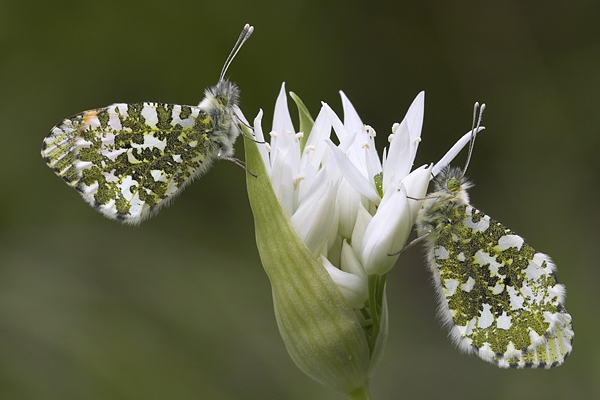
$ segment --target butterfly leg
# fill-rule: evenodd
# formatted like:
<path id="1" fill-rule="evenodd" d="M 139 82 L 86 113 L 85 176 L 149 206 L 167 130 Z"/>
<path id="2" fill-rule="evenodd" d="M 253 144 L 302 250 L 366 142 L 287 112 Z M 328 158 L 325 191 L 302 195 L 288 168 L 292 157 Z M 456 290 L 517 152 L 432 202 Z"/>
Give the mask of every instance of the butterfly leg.
<path id="1" fill-rule="evenodd" d="M 431 233 L 432 232 L 428 232 L 423 235 L 413 240 L 404 247 L 399 251 L 395 253 L 389 254 L 387 255 L 389 256 L 393 256 L 401 254 L 408 250 L 428 237 Z"/>

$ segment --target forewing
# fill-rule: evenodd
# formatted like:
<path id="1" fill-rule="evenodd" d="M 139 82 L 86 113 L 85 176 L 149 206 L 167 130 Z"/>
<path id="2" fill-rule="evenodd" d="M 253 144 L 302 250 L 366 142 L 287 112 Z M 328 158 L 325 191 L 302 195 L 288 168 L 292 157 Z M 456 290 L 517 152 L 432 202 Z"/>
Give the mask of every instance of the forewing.
<path id="1" fill-rule="evenodd" d="M 476 353 L 483 359 L 505 368 L 543 367 L 548 368 L 562 364 L 570 352 L 573 335 L 570 316 L 564 307 L 565 289 L 556 279 L 555 266 L 547 255 L 537 252 L 519 236 L 481 212 L 470 206 L 461 206 L 454 209 L 447 225 L 440 231 L 431 256 L 440 274 L 435 278 L 439 286 L 440 314 L 449 328 L 451 336 L 461 349 Z"/>
<path id="2" fill-rule="evenodd" d="M 104 108 L 86 111 L 64 120 L 52 129 L 43 142 L 42 155 L 50 168 L 71 186 L 78 190 L 87 202 L 109 218 L 135 224 L 150 216 L 177 194 L 195 177 L 206 171 L 218 153 L 218 147 L 211 142 L 210 134 L 214 129 L 214 122 L 204 110 L 198 107 L 151 103 L 122 104 L 118 103 Z"/>

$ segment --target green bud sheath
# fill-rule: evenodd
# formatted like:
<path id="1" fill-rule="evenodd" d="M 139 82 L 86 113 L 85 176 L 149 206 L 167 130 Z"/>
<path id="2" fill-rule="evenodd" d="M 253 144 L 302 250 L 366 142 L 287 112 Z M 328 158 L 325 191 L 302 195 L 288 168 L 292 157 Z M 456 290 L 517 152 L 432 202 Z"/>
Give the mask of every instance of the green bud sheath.
<path id="1" fill-rule="evenodd" d="M 246 174 L 247 188 L 255 223 L 256 239 L 261 260 L 272 286 L 275 314 L 281 335 L 291 357 L 301 370 L 319 382 L 332 387 L 344 393 L 349 393 L 368 386 L 370 354 L 365 334 L 352 310 L 320 262 L 302 242 L 277 199 L 256 144 L 249 140 L 244 140 L 247 170 L 258 176 Z M 252 134 L 243 125 L 246 135 Z"/>

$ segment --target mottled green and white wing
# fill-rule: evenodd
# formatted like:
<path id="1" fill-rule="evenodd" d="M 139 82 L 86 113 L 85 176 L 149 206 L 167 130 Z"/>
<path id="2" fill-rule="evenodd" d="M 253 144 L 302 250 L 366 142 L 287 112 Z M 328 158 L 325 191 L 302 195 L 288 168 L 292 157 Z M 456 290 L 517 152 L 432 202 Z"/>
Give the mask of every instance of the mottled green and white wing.
<path id="1" fill-rule="evenodd" d="M 128 223 L 135 224 L 150 216 L 176 195 L 195 178 L 206 171 L 219 153 L 219 146 L 209 136 L 216 128 L 213 120 L 204 109 L 199 107 L 152 103 L 122 104 L 118 103 L 107 107 L 83 112 L 65 120 L 53 128 L 44 141 L 41 153 L 48 165 L 68 184 L 77 190 L 87 202 L 107 217 Z"/>
<path id="2" fill-rule="evenodd" d="M 488 216 L 469 205 L 455 207 L 451 212 L 446 225 L 438 231 L 439 235 L 428 253 L 429 266 L 432 270 L 439 299 L 439 315 L 449 329 L 452 340 L 464 351 L 477 354 L 480 358 L 504 368 L 550 368 L 562 364 L 571 351 L 573 335 L 571 317 L 564 306 L 566 292 L 564 286 L 557 282 L 555 265 L 547 255 L 537 252 L 520 237 Z"/>

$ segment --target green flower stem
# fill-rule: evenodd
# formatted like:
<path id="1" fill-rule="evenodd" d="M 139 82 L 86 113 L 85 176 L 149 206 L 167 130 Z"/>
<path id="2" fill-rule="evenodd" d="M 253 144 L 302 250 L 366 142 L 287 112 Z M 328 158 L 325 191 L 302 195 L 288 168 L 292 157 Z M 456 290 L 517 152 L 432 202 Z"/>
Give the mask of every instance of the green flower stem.
<path id="1" fill-rule="evenodd" d="M 348 392 L 348 397 L 352 400 L 370 400 L 370 397 L 368 391 L 368 387 L 364 386 L 357 389 L 349 393 Z"/>
<path id="2" fill-rule="evenodd" d="M 275 313 L 281 335 L 290 355 L 301 370 L 316 380 L 345 393 L 363 393 L 361 398 L 367 399 L 366 388 L 370 372 L 370 352 L 366 337 L 353 311 L 320 262 L 302 242 L 280 204 L 274 192 L 256 143 L 245 139 L 246 169 L 257 176 L 246 175 L 248 195 L 254 218 L 257 245 L 262 263 L 272 285 Z M 242 126 L 248 136 L 252 134 Z"/>
<path id="3" fill-rule="evenodd" d="M 387 318 L 387 315 L 384 315 L 383 304 L 385 293 L 385 288 L 386 274 L 382 275 L 373 275 L 369 276 L 369 308 L 373 326 L 371 333 L 369 336 L 369 346 L 371 354 L 373 354 L 377 343 L 380 338 L 380 333 L 382 326 L 382 316 Z"/>

